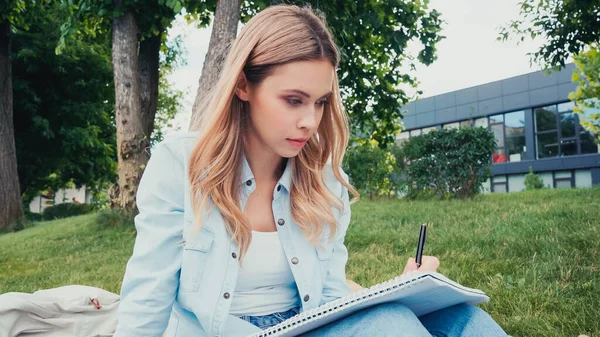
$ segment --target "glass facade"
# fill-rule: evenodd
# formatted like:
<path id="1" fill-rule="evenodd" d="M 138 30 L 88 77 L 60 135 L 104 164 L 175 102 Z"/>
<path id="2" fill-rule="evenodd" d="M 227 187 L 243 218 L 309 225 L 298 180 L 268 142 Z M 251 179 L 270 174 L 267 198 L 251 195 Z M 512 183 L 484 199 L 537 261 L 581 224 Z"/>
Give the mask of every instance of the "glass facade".
<path id="1" fill-rule="evenodd" d="M 482 127 L 487 129 L 493 134 L 496 144 L 491 160 L 492 164 L 497 164 L 553 158 L 572 157 L 576 160 L 574 166 L 566 165 L 562 169 L 557 167 L 553 169 L 536 164 L 537 169 L 542 168 L 542 172 L 536 172 L 542 179 L 546 188 L 557 188 L 590 187 L 598 180 L 598 173 L 597 168 L 591 170 L 579 165 L 575 156 L 600 153 L 600 146 L 597 142 L 598 136 L 586 130 L 582 123 L 600 114 L 600 109 L 586 109 L 580 114 L 574 112 L 574 104 L 570 102 L 561 103 L 502 113 L 481 117 L 455 121 L 443 124 L 410 130 L 402 133 L 398 138 L 399 143 L 411 137 L 429 132 L 438 129 L 459 129 L 469 127 Z M 526 172 L 504 175 L 496 175 L 486 182 L 484 190 L 499 193 L 519 191 L 524 190 L 524 179 Z M 517 172 L 521 172 L 521 166 L 515 166 Z M 564 170 L 568 167 L 573 167 L 578 169 Z M 557 165 L 564 166 L 553 162 L 552 166 Z M 495 171 L 500 172 L 502 167 Z M 591 159 L 585 159 L 586 163 Z"/>
<path id="2" fill-rule="evenodd" d="M 536 159 L 569 156 L 593 153 L 599 153 L 599 147 L 594 141 L 594 135 L 585 129 L 580 122 L 580 116 L 573 112 L 574 104 L 570 102 L 542 107 L 534 109 L 536 149 Z"/>
<path id="3" fill-rule="evenodd" d="M 595 139 L 597 139 L 597 134 L 596 136 L 592 133 L 584 128 L 585 127 L 580 127 L 579 131 L 579 135 L 581 143 L 581 153 L 585 154 L 592 153 L 600 153 L 600 144 L 595 143 Z M 591 123 L 592 119 L 591 118 L 600 114 L 600 109 L 588 108 L 583 111 L 583 113 L 578 115 L 579 120 L 580 124 Z"/>
<path id="4" fill-rule="evenodd" d="M 587 109 L 581 116 L 573 112 L 574 103 L 569 102 L 533 108 L 533 129 L 535 140 L 535 159 L 539 159 L 595 153 L 600 153 L 600 145 L 595 142 L 595 136 L 581 125 L 581 120 L 589 119 L 592 115 L 600 113 L 598 109 Z M 455 129 L 467 127 L 482 127 L 487 128 L 493 133 L 496 143 L 496 148 L 492 159 L 493 163 L 517 162 L 525 159 L 527 154 L 526 137 L 526 128 L 530 128 L 526 123 L 525 110 L 510 112 L 444 124 L 441 127 L 445 129 Z M 403 131 L 397 138 L 400 143 L 411 137 L 430 132 L 439 128 L 439 125 Z"/>
<path id="5" fill-rule="evenodd" d="M 525 156 L 526 147 L 525 130 L 525 112 L 522 110 L 503 114 L 494 115 L 489 117 L 489 128 L 492 132 L 496 141 L 496 148 L 492 158 L 492 163 L 500 163 L 521 161 Z"/>

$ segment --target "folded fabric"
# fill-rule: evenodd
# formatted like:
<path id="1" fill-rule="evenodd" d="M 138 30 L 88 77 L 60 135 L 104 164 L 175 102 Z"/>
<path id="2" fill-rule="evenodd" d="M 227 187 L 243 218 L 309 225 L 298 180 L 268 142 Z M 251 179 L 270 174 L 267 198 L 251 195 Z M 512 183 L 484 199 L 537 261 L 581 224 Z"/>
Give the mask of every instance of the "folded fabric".
<path id="1" fill-rule="evenodd" d="M 13 292 L 0 295 L 0 337 L 14 337 L 24 334 L 33 337 L 106 337 L 113 336 L 117 322 L 117 311 L 119 303 L 119 295 L 94 287 L 79 285 L 69 285 L 61 287 L 36 291 L 32 294 Z"/>

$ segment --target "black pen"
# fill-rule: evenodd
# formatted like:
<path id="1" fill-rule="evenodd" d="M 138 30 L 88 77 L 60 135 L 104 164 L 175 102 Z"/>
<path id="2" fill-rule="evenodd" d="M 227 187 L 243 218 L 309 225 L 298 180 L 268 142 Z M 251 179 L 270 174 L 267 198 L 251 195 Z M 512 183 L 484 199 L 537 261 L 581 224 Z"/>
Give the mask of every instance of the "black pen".
<path id="1" fill-rule="evenodd" d="M 421 266 L 423 251 L 425 243 L 426 237 L 426 224 L 422 224 L 420 230 L 416 255 L 416 264 L 418 269 Z"/>

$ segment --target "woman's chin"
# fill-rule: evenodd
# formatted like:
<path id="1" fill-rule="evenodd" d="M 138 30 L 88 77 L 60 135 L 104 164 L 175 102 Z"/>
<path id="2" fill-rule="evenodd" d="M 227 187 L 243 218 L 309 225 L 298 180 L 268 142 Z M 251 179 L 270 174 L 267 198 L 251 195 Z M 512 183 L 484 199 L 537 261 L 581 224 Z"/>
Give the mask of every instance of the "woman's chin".
<path id="1" fill-rule="evenodd" d="M 301 149 L 297 148 L 295 149 L 283 149 L 280 151 L 278 151 L 280 156 L 284 158 L 291 158 L 295 157 L 299 154 Z"/>

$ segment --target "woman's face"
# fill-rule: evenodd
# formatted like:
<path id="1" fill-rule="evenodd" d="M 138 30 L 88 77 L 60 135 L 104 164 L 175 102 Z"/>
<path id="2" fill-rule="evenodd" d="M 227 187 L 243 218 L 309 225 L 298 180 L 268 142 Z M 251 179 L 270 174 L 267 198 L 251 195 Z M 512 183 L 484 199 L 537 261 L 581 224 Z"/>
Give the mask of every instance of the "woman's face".
<path id="1" fill-rule="evenodd" d="M 258 85 L 253 85 L 242 79 L 238 84 L 236 91 L 237 96 L 242 100 L 248 102 L 250 107 L 250 125 L 247 136 L 248 144 L 252 146 L 258 146 L 281 157 L 290 158 L 296 156 L 309 138 L 313 136 L 317 130 L 321 120 L 325 106 L 329 101 L 332 92 L 335 69 L 329 61 L 323 60 L 316 61 L 299 61 L 279 66 Z"/>

